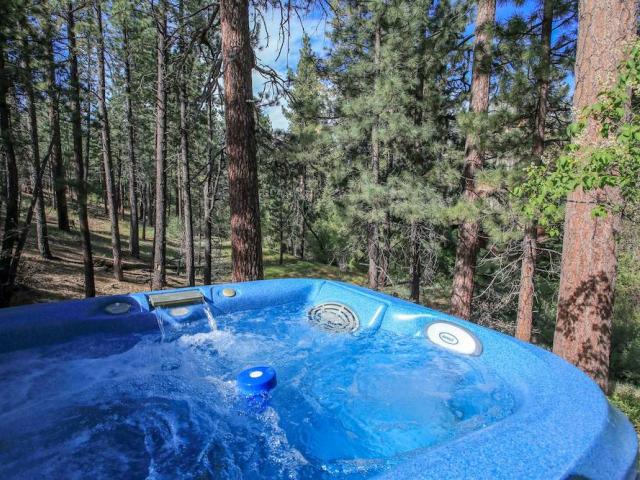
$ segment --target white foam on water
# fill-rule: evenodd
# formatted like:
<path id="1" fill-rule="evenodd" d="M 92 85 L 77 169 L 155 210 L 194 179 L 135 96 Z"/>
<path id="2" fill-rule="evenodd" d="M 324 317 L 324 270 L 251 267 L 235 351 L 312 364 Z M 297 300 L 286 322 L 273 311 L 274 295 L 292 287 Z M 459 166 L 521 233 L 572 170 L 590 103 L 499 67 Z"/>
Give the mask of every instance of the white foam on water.
<path id="1" fill-rule="evenodd" d="M 476 360 L 458 359 L 445 351 L 429 350 L 422 339 L 404 338 L 382 333 L 369 337 L 329 334 L 309 326 L 305 319 L 306 305 L 292 305 L 217 317 L 215 328 L 206 312 L 175 327 L 167 323 L 163 342 L 159 332 L 145 335 L 98 335 L 82 337 L 68 343 L 0 355 L 0 478 L 186 478 L 365 478 L 389 467 L 417 449 L 427 448 L 508 416 L 512 399 L 501 383 Z M 235 389 L 235 374 L 254 365 L 273 365 L 279 381 L 264 412 L 252 412 Z"/>

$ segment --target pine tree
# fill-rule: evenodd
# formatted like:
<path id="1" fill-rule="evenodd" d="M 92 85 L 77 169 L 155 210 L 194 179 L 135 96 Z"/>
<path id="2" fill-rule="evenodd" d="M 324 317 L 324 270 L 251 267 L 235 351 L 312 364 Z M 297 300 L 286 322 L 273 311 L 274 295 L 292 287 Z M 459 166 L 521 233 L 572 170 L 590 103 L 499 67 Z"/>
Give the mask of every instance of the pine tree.
<path id="1" fill-rule="evenodd" d="M 166 84 L 167 42 L 167 6 L 165 0 L 161 0 L 159 6 L 156 20 L 157 24 L 157 30 L 156 34 L 157 40 L 156 52 L 157 60 L 156 85 L 156 105 L 155 162 L 155 173 L 156 177 L 155 190 L 154 253 L 153 258 L 152 289 L 160 289 L 165 285 L 166 263 L 166 154 L 167 90 Z"/>
<path id="2" fill-rule="evenodd" d="M 120 238 L 116 199 L 116 189 L 114 176 L 112 154 L 111 133 L 108 113 L 106 87 L 105 52 L 105 46 L 102 13 L 101 0 L 95 0 L 94 6 L 98 33 L 97 39 L 98 43 L 97 51 L 99 87 L 98 89 L 99 113 L 101 128 L 102 152 L 106 195 L 111 228 L 111 234 L 113 265 L 114 278 L 119 281 L 123 280 L 123 275 Z"/>
<path id="3" fill-rule="evenodd" d="M 95 296 L 95 284 L 91 242 L 88 218 L 87 199 L 87 180 L 82 151 L 82 139 L 81 116 L 80 83 L 79 79 L 75 22 L 75 6 L 70 0 L 67 4 L 67 27 L 70 70 L 70 101 L 73 146 L 73 153 L 76 175 L 76 185 L 79 223 L 83 256 L 84 290 L 86 298 Z"/>
<path id="4" fill-rule="evenodd" d="M 291 91 L 291 101 L 284 113 L 289 122 L 289 137 L 287 141 L 291 147 L 287 160 L 297 177 L 297 187 L 293 190 L 295 194 L 294 202 L 296 206 L 296 225 L 297 248 L 300 258 L 304 258 L 308 224 L 312 223 L 315 215 L 312 199 L 316 197 L 322 180 L 318 176 L 318 167 L 322 157 L 323 127 L 321 119 L 324 110 L 325 94 L 319 71 L 319 61 L 311 48 L 311 40 L 308 35 L 303 35 L 298 64 L 295 73 L 290 73 Z M 281 234 L 289 216 L 284 213 L 278 216 Z"/>
<path id="5" fill-rule="evenodd" d="M 247 0 L 223 0 L 220 5 L 220 14 L 222 34 L 222 53 L 224 66 L 224 87 L 226 138 L 226 152 L 228 159 L 228 174 L 231 217 L 232 278 L 235 281 L 255 280 L 263 278 L 260 212 L 258 194 L 255 128 L 251 71 L 253 63 L 253 54 L 249 26 L 249 8 Z"/>
<path id="6" fill-rule="evenodd" d="M 49 243 L 44 198 L 42 189 L 36 194 L 36 181 L 41 163 L 39 140 L 39 125 L 37 113 L 37 102 L 33 79 L 34 75 L 31 58 L 38 56 L 37 47 L 37 40 L 31 27 L 26 18 L 21 22 L 26 31 L 22 39 L 22 55 L 21 62 L 23 87 L 26 94 L 27 111 L 31 153 L 31 186 L 33 193 L 36 197 L 35 209 L 36 225 L 36 236 L 38 248 L 41 257 L 45 259 L 52 259 Z"/>
<path id="7" fill-rule="evenodd" d="M 579 187 L 568 195 L 564 227 L 563 252 L 556 327 L 553 346 L 554 352 L 576 365 L 588 374 L 606 391 L 608 386 L 611 325 L 616 274 L 616 234 L 619 224 L 619 214 L 611 212 L 605 217 L 593 216 L 593 204 L 605 198 L 614 203 L 620 202 L 620 189 L 608 187 L 585 191 Z M 618 0 L 604 3 L 592 0 L 581 0 L 579 7 L 580 22 L 575 73 L 576 83 L 573 104 L 577 116 L 585 108 L 597 102 L 599 94 L 615 84 L 618 69 L 631 43 L 636 39 L 638 2 Z M 598 123 L 591 120 L 577 143 L 583 148 L 597 146 L 600 141 Z"/>
<path id="8" fill-rule="evenodd" d="M 57 24 L 50 6 L 45 12 L 49 17 L 42 20 L 45 24 L 46 58 L 46 71 L 49 112 L 50 134 L 52 146 L 51 161 L 54 184 L 58 229 L 65 231 L 70 231 L 67 197 L 67 184 L 65 167 L 62 152 L 62 146 L 60 122 L 59 99 L 60 91 L 59 91 L 55 58 L 55 32 Z"/>
<path id="9" fill-rule="evenodd" d="M 408 276 L 414 300 L 418 298 L 421 279 L 437 254 L 434 239 L 441 235 L 446 223 L 446 195 L 450 195 L 455 176 L 452 167 L 460 141 L 452 124 L 451 112 L 459 108 L 465 88 L 456 78 L 463 77 L 466 65 L 460 43 L 464 44 L 464 34 L 467 5 L 441 2 L 435 7 L 428 1 L 409 4 L 371 6 L 379 9 L 379 18 L 363 6 L 345 3 L 334 23 L 333 36 L 335 46 L 329 62 L 336 91 L 338 120 L 333 130 L 342 148 L 339 162 L 346 166 L 332 164 L 346 185 L 332 185 L 333 189 L 345 189 L 345 212 L 356 226 L 361 225 L 372 241 L 370 226 L 375 224 L 378 242 L 368 241 L 367 257 L 375 267 L 369 268 L 369 282 L 383 287 L 396 272 L 404 279 Z M 376 57 L 376 24 L 381 25 L 379 58 Z M 376 168 L 372 158 L 381 161 Z M 356 238 L 354 250 L 360 249 Z"/>
<path id="10" fill-rule="evenodd" d="M 180 134 L 180 172 L 181 184 L 179 189 L 181 193 L 184 239 L 185 265 L 187 279 L 186 283 L 190 286 L 195 285 L 194 244 L 191 190 L 189 142 L 189 95 L 187 79 L 189 75 L 190 54 L 187 50 L 186 40 L 187 34 L 186 25 L 182 23 L 178 41 L 181 66 L 179 74 L 179 102 L 180 120 L 179 124 Z M 179 15 L 182 20 L 186 13 L 184 7 L 184 0 L 179 0 Z"/>
<path id="11" fill-rule="evenodd" d="M 475 25 L 474 53 L 472 75 L 470 109 L 476 115 L 486 114 L 489 106 L 491 67 L 491 42 L 495 19 L 496 0 L 479 0 Z M 451 299 L 451 313 L 462 318 L 469 319 L 471 315 L 471 305 L 474 289 L 474 277 L 476 265 L 476 258 L 480 243 L 480 222 L 476 219 L 464 219 L 458 228 L 458 241 Z M 464 183 L 463 198 L 468 202 L 475 202 L 479 194 L 477 190 L 475 177 L 483 165 L 483 154 L 481 144 L 478 140 L 478 132 L 469 132 L 466 139 L 463 175 Z"/>
<path id="12" fill-rule="evenodd" d="M 3 152 L 6 160 L 7 178 L 7 200 L 5 212 L 4 226 L 0 256 L 0 306 L 8 305 L 12 291 L 11 265 L 13 250 L 18 234 L 19 211 L 18 200 L 18 176 L 17 161 L 15 151 L 14 137 L 11 128 L 11 112 L 7 98 L 12 85 L 12 77 L 7 70 L 4 47 L 6 38 L 5 25 L 0 32 L 0 133 L 2 137 Z"/>
<path id="13" fill-rule="evenodd" d="M 539 162 L 544 152 L 545 144 L 545 134 L 547 107 L 550 85 L 551 51 L 551 41 L 554 13 L 554 0 L 544 0 L 542 10 L 542 23 L 540 35 L 540 57 L 536 82 L 538 90 L 534 124 L 532 155 Z M 537 226 L 534 222 L 525 227 L 524 237 L 522 242 L 523 254 L 521 265 L 520 285 L 518 299 L 518 312 L 516 322 L 516 337 L 525 341 L 530 341 L 533 321 L 534 289 L 534 280 L 537 252 Z"/>

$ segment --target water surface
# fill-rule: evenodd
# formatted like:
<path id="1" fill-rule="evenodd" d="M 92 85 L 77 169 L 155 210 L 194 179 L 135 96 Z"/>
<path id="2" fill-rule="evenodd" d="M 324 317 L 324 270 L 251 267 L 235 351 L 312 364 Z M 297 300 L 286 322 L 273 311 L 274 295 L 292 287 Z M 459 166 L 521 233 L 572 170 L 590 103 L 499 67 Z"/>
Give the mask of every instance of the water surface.
<path id="1" fill-rule="evenodd" d="M 306 320 L 307 305 L 294 304 L 206 319 L 202 310 L 180 321 L 163 320 L 164 339 L 159 330 L 141 335 L 98 335 L 81 337 L 63 344 L 0 354 L 0 478 L 119 478 L 184 479 L 367 478 L 414 454 L 509 416 L 514 407 L 512 398 L 498 377 L 483 368 L 481 359 L 453 355 L 429 344 L 423 337 L 402 337 L 380 330 L 374 335 L 331 334 L 311 326 Z M 273 366 L 279 381 L 265 409 L 248 408 L 246 400 L 236 391 L 234 378 L 242 369 L 259 365 Z"/>

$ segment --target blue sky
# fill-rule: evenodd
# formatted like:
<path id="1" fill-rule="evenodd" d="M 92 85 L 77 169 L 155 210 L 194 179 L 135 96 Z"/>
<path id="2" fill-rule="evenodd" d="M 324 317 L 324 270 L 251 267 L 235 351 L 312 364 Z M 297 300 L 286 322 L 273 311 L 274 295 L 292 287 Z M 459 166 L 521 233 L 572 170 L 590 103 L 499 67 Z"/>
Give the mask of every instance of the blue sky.
<path id="1" fill-rule="evenodd" d="M 286 39 L 283 39 L 279 31 L 280 13 L 275 10 L 269 10 L 264 15 L 265 24 L 261 34 L 260 48 L 255 52 L 261 64 L 270 66 L 284 78 L 288 68 L 295 70 L 299 57 L 299 51 L 302 45 L 302 39 L 305 32 L 310 36 L 313 48 L 317 55 L 321 57 L 325 56 L 327 49 L 332 45 L 327 36 L 329 26 L 326 20 L 319 11 L 314 11 L 300 19 L 292 18 L 289 28 L 289 36 L 288 49 Z M 526 0 L 522 6 L 516 7 L 511 4 L 498 5 L 496 17 L 500 21 L 504 21 L 517 13 L 526 17 L 539 8 L 539 0 Z M 282 109 L 286 104 L 286 99 L 280 99 L 280 105 L 265 107 L 265 112 L 269 117 L 274 128 L 287 130 L 288 122 L 283 114 Z M 254 93 L 259 94 L 263 89 L 265 80 L 259 73 L 254 72 L 253 77 Z M 468 31 L 472 30 L 473 26 L 471 24 Z"/>
<path id="2" fill-rule="evenodd" d="M 324 56 L 331 43 L 327 36 L 330 26 L 320 12 L 314 12 L 301 18 L 292 18 L 289 27 L 289 39 L 282 38 L 282 34 L 279 30 L 280 20 L 280 13 L 274 9 L 264 13 L 264 20 L 265 24 L 262 28 L 260 46 L 256 53 L 260 63 L 269 66 L 279 73 L 281 77 L 285 78 L 289 68 L 295 71 L 299 58 L 299 52 L 302 46 L 302 41 L 305 31 L 310 37 L 313 50 L 320 56 Z M 266 107 L 264 111 L 269 117 L 274 128 L 283 129 L 288 129 L 288 122 L 283 114 L 282 109 L 286 104 L 286 99 L 280 99 L 280 105 Z M 253 86 L 255 95 L 263 90 L 265 79 L 255 70 L 253 76 Z"/>

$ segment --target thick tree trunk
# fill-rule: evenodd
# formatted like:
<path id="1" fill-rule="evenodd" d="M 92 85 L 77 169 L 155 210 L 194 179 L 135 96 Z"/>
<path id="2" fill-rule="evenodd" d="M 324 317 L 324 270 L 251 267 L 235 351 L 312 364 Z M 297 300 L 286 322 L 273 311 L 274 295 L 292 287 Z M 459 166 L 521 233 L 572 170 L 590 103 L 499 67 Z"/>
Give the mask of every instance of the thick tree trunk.
<path id="1" fill-rule="evenodd" d="M 86 297 L 95 297 L 95 284 L 87 206 L 87 188 L 85 171 L 82 152 L 81 108 L 80 97 L 80 85 L 78 71 L 78 64 L 75 31 L 74 6 L 71 1 L 67 5 L 67 31 L 69 46 L 70 78 L 70 90 L 73 142 L 73 155 L 76 173 L 78 214 L 83 257 L 84 273 L 84 288 Z"/>
<path id="2" fill-rule="evenodd" d="M 532 153 L 535 161 L 539 163 L 544 152 L 545 130 L 551 56 L 551 39 L 554 9 L 553 5 L 555 0 L 544 0 L 541 36 L 541 49 L 540 70 L 537 81 L 538 87 L 538 98 L 535 119 Z M 522 245 L 523 249 L 516 327 L 516 337 L 525 341 L 530 341 L 533 321 L 533 311 L 535 291 L 534 282 L 537 248 L 537 229 L 535 223 L 526 227 Z"/>
<path id="3" fill-rule="evenodd" d="M 156 165 L 154 243 L 152 286 L 154 290 L 160 289 L 165 285 L 166 241 L 166 126 L 166 104 L 167 100 L 166 81 L 167 31 L 166 4 L 165 0 L 161 0 L 158 7 L 159 9 L 157 21 L 158 26 L 157 33 L 157 62 L 156 107 L 156 138 L 155 161 Z"/>
<path id="4" fill-rule="evenodd" d="M 36 189 L 36 181 L 40 167 L 40 157 L 37 109 L 32 77 L 33 73 L 31 69 L 30 58 L 31 53 L 28 51 L 28 47 L 25 42 L 24 49 L 25 50 L 22 64 L 23 68 L 24 84 L 27 100 L 27 104 L 29 124 L 29 132 L 31 144 L 32 163 L 31 170 L 31 186 L 36 197 L 35 209 L 37 245 L 41 257 L 45 259 L 49 259 L 53 258 L 49 246 L 44 197 L 42 189 Z"/>
<path id="5" fill-rule="evenodd" d="M 459 227 L 451 300 L 451 313 L 462 318 L 469 319 L 471 315 L 471 307 L 474 289 L 474 278 L 477 254 L 479 249 L 480 237 L 480 222 L 476 220 L 464 220 Z M 477 10 L 474 45 L 474 54 L 472 72 L 471 99 L 471 111 L 475 114 L 482 114 L 488 112 L 490 89 L 491 65 L 491 34 L 495 20 L 496 0 L 479 0 Z M 466 139 L 463 177 L 464 181 L 463 199 L 468 202 L 474 202 L 478 196 L 475 179 L 476 173 L 483 167 L 483 154 L 475 133 L 468 133 Z"/>
<path id="6" fill-rule="evenodd" d="M 7 192 L 3 234 L 0 255 L 0 306 L 8 306 L 12 290 L 11 277 L 11 263 L 13 248 L 18 236 L 19 208 L 18 199 L 19 194 L 18 173 L 14 141 L 11 129 L 11 114 L 9 105 L 7 101 L 7 96 L 12 86 L 12 78 L 5 66 L 5 56 L 3 42 L 0 39 L 0 133 L 2 140 L 2 147 L 6 165 L 6 186 Z"/>
<path id="7" fill-rule="evenodd" d="M 379 228 L 378 224 L 374 222 L 370 222 L 367 227 L 368 277 L 368 287 L 374 289 L 378 290 L 379 284 L 379 259 L 380 255 L 379 238 Z M 374 124 L 371 133 L 371 153 L 370 166 L 375 184 L 380 182 L 380 143 L 378 138 L 377 125 Z M 378 24 L 375 29 L 374 40 L 374 61 L 376 68 L 376 75 L 379 75 L 379 69 L 381 50 L 381 30 Z"/>
<path id="8" fill-rule="evenodd" d="M 254 61 L 249 28 L 249 8 L 247 0 L 222 0 L 220 4 L 220 13 L 222 32 L 222 54 L 224 66 L 224 74 L 226 137 L 226 150 L 228 158 L 228 170 L 231 219 L 232 275 L 232 281 L 242 281 L 262 279 L 263 274 L 260 211 L 259 207 L 254 108 L 252 90 L 252 68 Z"/>
<path id="9" fill-rule="evenodd" d="M 183 224 L 186 280 L 187 286 L 195 286 L 194 249 L 193 219 L 190 180 L 190 170 L 189 145 L 188 92 L 187 77 L 189 73 L 187 66 L 187 54 L 185 32 L 184 33 L 185 26 L 182 24 L 182 31 L 179 40 L 179 48 L 182 55 L 182 67 L 180 73 L 179 98 L 180 122 L 180 176 L 182 184 L 180 189 L 182 194 L 181 204 L 182 202 Z M 180 17 L 184 19 L 184 1 L 180 0 L 179 5 Z"/>
<path id="10" fill-rule="evenodd" d="M 128 29 L 125 25 L 123 29 L 123 40 L 125 79 L 126 108 L 127 124 L 127 143 L 128 165 L 129 187 L 130 219 L 130 225 L 129 246 L 131 255 L 138 259 L 140 254 L 139 248 L 138 215 L 138 205 L 135 150 L 135 136 L 133 106 L 132 105 L 131 80 L 130 48 L 128 34 Z"/>
<path id="11" fill-rule="evenodd" d="M 596 218 L 591 214 L 595 204 L 604 201 L 619 202 L 619 191 L 608 188 L 585 192 L 579 189 L 569 194 L 566 207 L 559 295 L 553 351 L 580 368 L 597 382 L 603 390 L 607 390 L 614 292 L 616 276 L 616 236 L 620 216 L 611 212 L 604 218 Z M 631 0 L 613 0 L 606 2 L 595 0 L 581 0 L 579 6 L 579 26 L 575 75 L 574 109 L 577 115 L 586 107 L 597 102 L 599 93 L 611 87 L 617 78 L 617 68 L 624 58 L 627 49 L 636 37 L 638 2 Z M 591 120 L 577 142 L 584 147 L 595 147 L 602 141 L 597 123 Z"/>
<path id="12" fill-rule="evenodd" d="M 53 34 L 52 30 L 53 26 L 51 22 L 49 25 L 49 37 L 47 43 L 47 84 L 49 100 L 49 116 L 51 141 L 53 145 L 51 162 L 51 166 L 53 177 L 53 183 L 55 194 L 55 203 L 57 214 L 58 229 L 65 231 L 70 231 L 67 200 L 67 188 L 64 164 L 62 153 L 59 113 L 59 105 L 54 52 Z"/>
<path id="13" fill-rule="evenodd" d="M 96 19 L 98 30 L 98 49 L 97 53 L 98 63 L 99 91 L 98 89 L 99 109 L 99 113 L 101 126 L 102 148 L 105 176 L 105 185 L 107 197 L 108 211 L 111 224 L 111 236 L 114 278 L 119 281 L 123 281 L 123 274 L 121 256 L 121 249 L 117 207 L 116 202 L 112 157 L 110 129 L 106 99 L 105 49 L 102 23 L 101 0 L 95 0 L 95 7 Z"/>

